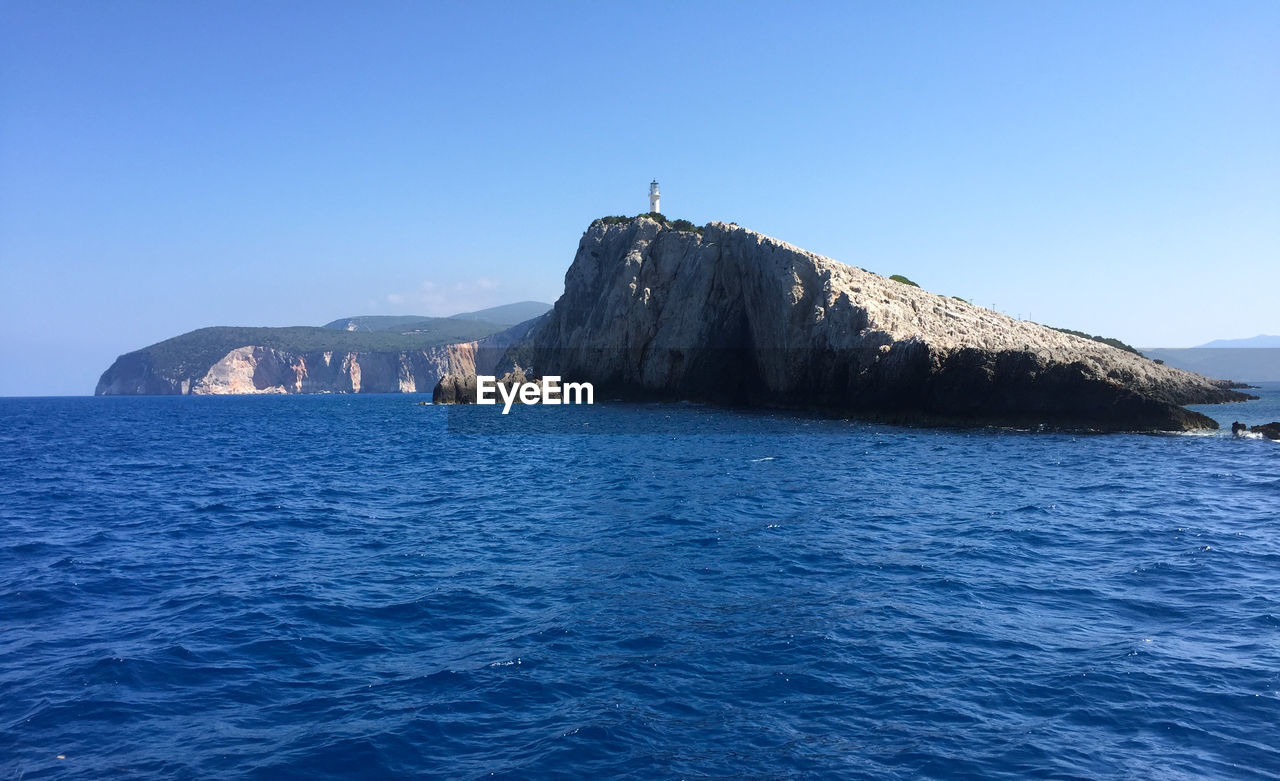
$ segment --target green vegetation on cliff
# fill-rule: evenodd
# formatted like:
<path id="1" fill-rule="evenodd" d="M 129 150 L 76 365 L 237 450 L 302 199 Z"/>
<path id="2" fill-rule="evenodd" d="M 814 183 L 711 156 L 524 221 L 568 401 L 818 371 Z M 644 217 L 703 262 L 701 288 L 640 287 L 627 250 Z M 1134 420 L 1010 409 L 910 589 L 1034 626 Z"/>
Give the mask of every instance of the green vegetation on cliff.
<path id="1" fill-rule="evenodd" d="M 543 315 L 553 308 L 552 304 L 534 301 L 525 301 L 488 308 L 476 311 L 450 315 L 450 319 L 463 319 L 480 321 L 508 326 L 513 326 Z"/>
<path id="2" fill-rule="evenodd" d="M 1135 348 L 1115 338 L 1093 335 L 1083 332 L 1071 329 L 1048 326 L 1056 331 L 1080 337 L 1111 346 L 1136 355 L 1142 356 L 1142 353 Z"/>
<path id="3" fill-rule="evenodd" d="M 654 212 L 649 212 L 630 217 L 618 215 L 602 217 L 597 220 L 605 225 L 628 224 L 634 220 L 643 217 L 649 218 L 657 222 L 667 229 L 686 232 L 703 233 L 703 228 L 694 224 L 690 220 L 680 219 L 670 220 L 660 213 Z"/>

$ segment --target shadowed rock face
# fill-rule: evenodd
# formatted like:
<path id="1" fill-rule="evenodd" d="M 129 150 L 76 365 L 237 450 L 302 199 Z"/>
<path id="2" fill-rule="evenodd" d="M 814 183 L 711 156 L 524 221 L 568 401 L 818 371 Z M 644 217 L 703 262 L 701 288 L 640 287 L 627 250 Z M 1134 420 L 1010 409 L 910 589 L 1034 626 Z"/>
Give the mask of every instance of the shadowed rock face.
<path id="1" fill-rule="evenodd" d="M 593 224 L 584 235 L 565 279 L 565 294 L 518 352 L 535 373 L 594 383 L 599 398 L 682 399 L 828 410 L 888 421 L 1068 426 L 1113 430 L 1182 430 L 1218 427 L 1214 421 L 1179 405 L 1246 399 L 1201 377 L 1101 344 L 938 295 L 851 267 L 734 225 L 710 223 L 701 234 L 666 229 L 646 217 L 621 225 Z"/>
<path id="2" fill-rule="evenodd" d="M 442 377 L 433 390 L 432 397 L 432 402 L 438 404 L 474 404 L 477 400 L 477 378 L 475 373 L 451 373 Z"/>

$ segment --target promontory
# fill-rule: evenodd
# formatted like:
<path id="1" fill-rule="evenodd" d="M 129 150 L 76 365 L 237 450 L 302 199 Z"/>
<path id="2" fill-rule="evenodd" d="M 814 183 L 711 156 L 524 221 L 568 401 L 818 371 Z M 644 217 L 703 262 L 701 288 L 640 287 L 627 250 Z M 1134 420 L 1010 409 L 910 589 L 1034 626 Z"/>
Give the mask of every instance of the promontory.
<path id="1" fill-rule="evenodd" d="M 1124 431 L 1216 429 L 1215 421 L 1182 405 L 1236 401 L 1248 398 L 1208 378 L 1156 363 L 1138 354 L 936 294 L 807 251 L 734 224 L 712 222 L 700 229 L 643 216 L 629 220 L 596 220 L 583 235 L 566 277 L 564 294 L 518 345 L 480 368 L 483 374 L 518 366 L 525 373 L 594 383 L 597 399 L 680 400 L 822 411 L 866 419 L 906 423 L 1025 426 Z M 476 367 L 463 365 L 436 386 L 439 401 L 460 400 Z"/>

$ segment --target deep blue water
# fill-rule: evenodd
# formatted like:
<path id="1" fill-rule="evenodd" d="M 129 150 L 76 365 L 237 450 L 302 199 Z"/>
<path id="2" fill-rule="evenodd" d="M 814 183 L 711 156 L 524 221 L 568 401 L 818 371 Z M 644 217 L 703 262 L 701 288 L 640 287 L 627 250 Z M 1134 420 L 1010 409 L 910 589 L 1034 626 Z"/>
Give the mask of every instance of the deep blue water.
<path id="1" fill-rule="evenodd" d="M 981 430 L 908 429 L 681 406 L 516 409 L 507 432 L 539 413 L 630 433 L 621 435 L 458 435 L 448 415 L 496 416 L 496 408 L 437 409 L 400 395 L 379 397 L 0 399 L 0 779 L 83 778 L 985 778 L 1280 778 L 1280 443 L 1215 436 L 1074 435 Z M 1262 402 L 1205 409 L 1225 422 L 1280 420 L 1280 386 L 1267 387 Z"/>

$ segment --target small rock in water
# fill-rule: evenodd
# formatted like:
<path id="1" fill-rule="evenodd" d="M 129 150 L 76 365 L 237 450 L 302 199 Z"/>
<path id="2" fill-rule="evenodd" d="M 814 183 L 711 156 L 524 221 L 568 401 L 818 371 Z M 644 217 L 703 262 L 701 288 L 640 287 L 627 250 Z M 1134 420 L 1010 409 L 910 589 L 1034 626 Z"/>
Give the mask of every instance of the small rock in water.
<path id="1" fill-rule="evenodd" d="M 1273 440 L 1280 440 L 1280 421 L 1258 425 L 1251 427 L 1250 431 L 1254 433 L 1258 433 L 1267 438 Z"/>

